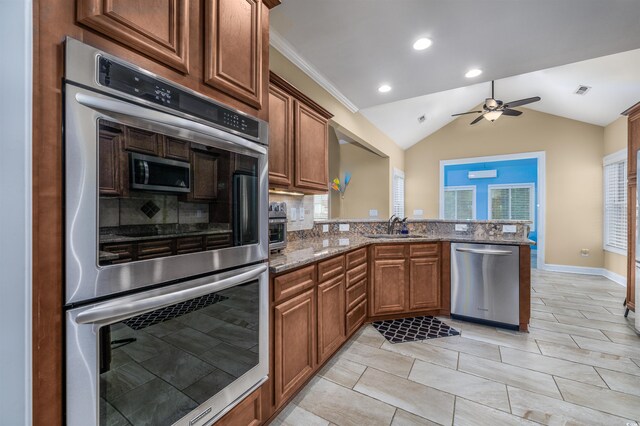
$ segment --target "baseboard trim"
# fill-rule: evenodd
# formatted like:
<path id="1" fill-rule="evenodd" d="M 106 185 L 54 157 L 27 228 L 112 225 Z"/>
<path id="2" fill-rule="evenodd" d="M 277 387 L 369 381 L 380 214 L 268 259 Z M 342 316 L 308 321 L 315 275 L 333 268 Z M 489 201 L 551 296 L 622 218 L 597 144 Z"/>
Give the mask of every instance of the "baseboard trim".
<path id="1" fill-rule="evenodd" d="M 542 269 L 546 271 L 587 275 L 602 276 L 626 288 L 626 278 L 623 276 L 602 268 L 586 267 L 582 267 L 566 265 L 548 264 L 544 264 Z"/>

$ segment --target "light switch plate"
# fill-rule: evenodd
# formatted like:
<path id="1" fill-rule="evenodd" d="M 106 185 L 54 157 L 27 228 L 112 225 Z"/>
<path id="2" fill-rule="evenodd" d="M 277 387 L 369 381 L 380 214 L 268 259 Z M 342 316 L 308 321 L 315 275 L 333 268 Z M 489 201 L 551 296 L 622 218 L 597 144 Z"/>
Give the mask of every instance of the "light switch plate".
<path id="1" fill-rule="evenodd" d="M 468 225 L 466 224 L 455 224 L 455 231 L 460 232 L 464 232 L 468 230 Z"/>
<path id="2" fill-rule="evenodd" d="M 517 229 L 516 225 L 503 225 L 502 228 L 502 232 L 505 233 L 516 233 Z"/>
<path id="3" fill-rule="evenodd" d="M 349 245 L 349 239 L 347 238 L 343 238 L 339 239 L 339 245 L 341 246 L 345 246 Z"/>
<path id="4" fill-rule="evenodd" d="M 329 241 L 328 239 L 324 239 L 323 242 L 323 247 L 328 247 L 329 245 Z"/>
<path id="5" fill-rule="evenodd" d="M 378 210 L 376 209 L 373 209 L 369 210 L 369 217 L 376 218 L 374 217 L 378 217 Z"/>
<path id="6" fill-rule="evenodd" d="M 299 210 L 299 219 L 300 221 L 304 221 L 305 213 L 304 207 L 300 207 Z"/>
<path id="7" fill-rule="evenodd" d="M 350 228 L 349 224 L 339 224 L 339 231 L 342 232 L 348 232 Z"/>
<path id="8" fill-rule="evenodd" d="M 329 226 L 328 224 L 324 224 L 323 226 L 322 224 L 322 232 L 326 233 L 329 232 Z"/>
<path id="9" fill-rule="evenodd" d="M 416 216 L 420 216 L 420 217 L 424 215 L 424 210 L 422 209 L 416 209 L 414 210 L 413 211 L 413 215 Z"/>
<path id="10" fill-rule="evenodd" d="M 297 208 L 291 208 L 290 211 L 289 220 L 293 222 L 293 221 L 297 221 Z"/>

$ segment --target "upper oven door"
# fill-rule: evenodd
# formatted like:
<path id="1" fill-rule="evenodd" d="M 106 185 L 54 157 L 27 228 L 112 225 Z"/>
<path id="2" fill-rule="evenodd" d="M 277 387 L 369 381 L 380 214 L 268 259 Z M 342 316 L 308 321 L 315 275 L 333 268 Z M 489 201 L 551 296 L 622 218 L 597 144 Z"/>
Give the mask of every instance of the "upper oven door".
<path id="1" fill-rule="evenodd" d="M 72 303 L 266 260 L 268 256 L 268 184 L 266 147 L 240 137 L 200 123 L 72 85 L 65 84 L 66 303 Z"/>

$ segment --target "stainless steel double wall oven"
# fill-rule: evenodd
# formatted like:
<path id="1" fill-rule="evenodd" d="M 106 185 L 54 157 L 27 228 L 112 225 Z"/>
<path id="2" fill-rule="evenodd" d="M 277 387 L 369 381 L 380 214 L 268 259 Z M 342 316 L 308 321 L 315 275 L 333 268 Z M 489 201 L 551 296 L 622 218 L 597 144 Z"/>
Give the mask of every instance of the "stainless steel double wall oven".
<path id="1" fill-rule="evenodd" d="M 66 419 L 68 425 L 203 425 L 212 423 L 266 379 L 268 372 L 268 227 L 267 124 L 75 40 L 67 38 L 64 93 L 66 258 L 65 262 L 66 362 Z"/>

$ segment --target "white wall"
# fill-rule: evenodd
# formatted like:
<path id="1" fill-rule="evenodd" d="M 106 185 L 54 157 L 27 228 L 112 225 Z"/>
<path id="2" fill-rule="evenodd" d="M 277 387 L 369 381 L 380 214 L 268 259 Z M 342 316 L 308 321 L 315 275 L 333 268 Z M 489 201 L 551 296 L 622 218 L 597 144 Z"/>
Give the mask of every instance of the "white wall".
<path id="1" fill-rule="evenodd" d="M 0 106 L 0 196 L 2 206 L 0 210 L 0 425 L 31 425 L 31 114 L 32 92 L 32 0 L 0 0 L 0 88 L 2 95 Z"/>

